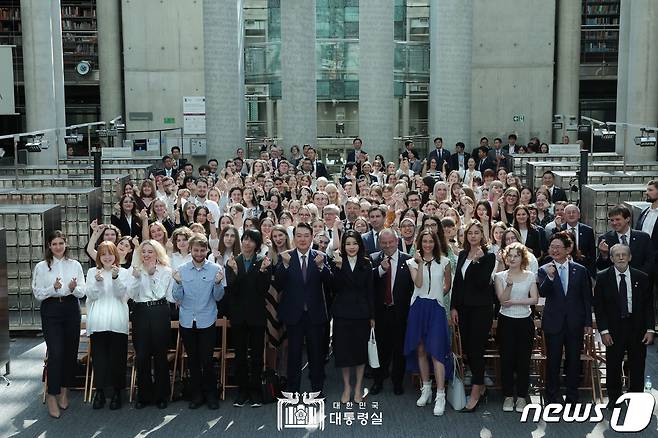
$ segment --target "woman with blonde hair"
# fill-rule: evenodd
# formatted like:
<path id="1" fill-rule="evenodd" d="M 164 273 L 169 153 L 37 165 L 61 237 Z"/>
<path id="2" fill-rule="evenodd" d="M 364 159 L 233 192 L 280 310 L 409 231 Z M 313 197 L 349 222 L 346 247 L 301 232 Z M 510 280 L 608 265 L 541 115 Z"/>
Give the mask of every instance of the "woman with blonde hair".
<path id="1" fill-rule="evenodd" d="M 170 331 L 170 314 L 169 303 L 174 303 L 172 292 L 173 286 L 172 273 L 165 248 L 157 240 L 146 240 L 137 248 L 131 272 L 132 277 L 128 285 L 128 294 L 135 302 L 133 309 L 133 339 L 136 356 L 138 394 L 135 409 L 141 409 L 150 403 L 155 403 L 159 409 L 166 409 L 169 396 L 169 368 L 167 358 L 167 353 Z"/>

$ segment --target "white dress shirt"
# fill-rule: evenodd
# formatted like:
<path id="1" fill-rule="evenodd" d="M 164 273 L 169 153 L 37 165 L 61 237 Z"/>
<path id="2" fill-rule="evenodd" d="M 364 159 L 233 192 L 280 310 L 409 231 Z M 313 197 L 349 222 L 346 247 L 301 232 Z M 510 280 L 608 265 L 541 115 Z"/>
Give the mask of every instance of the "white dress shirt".
<path id="1" fill-rule="evenodd" d="M 626 235 L 626 240 L 627 240 L 626 244 L 630 246 L 631 240 L 631 228 L 629 227 L 625 233 L 617 233 L 617 235 L 619 243 L 623 243 L 622 238 L 622 236 Z"/>
<path id="2" fill-rule="evenodd" d="M 658 207 L 654 208 L 649 208 L 645 216 L 642 226 L 642 231 L 646 232 L 652 237 L 652 235 L 656 221 L 658 218 Z"/>
<path id="3" fill-rule="evenodd" d="M 563 282 L 565 295 L 567 293 L 569 284 L 569 260 L 567 260 L 562 264 L 557 263 L 559 262 L 554 262 L 554 264 L 556 269 L 555 280 Z M 561 267 L 564 268 L 561 273 Z M 562 276 L 560 275 L 564 275 L 564 279 Z"/>
<path id="4" fill-rule="evenodd" d="M 172 293 L 174 281 L 172 275 L 172 270 L 167 266 L 157 265 L 153 275 L 149 275 L 144 268 L 137 279 L 133 274 L 133 268 L 129 269 L 130 273 L 130 281 L 128 285 L 128 296 L 136 302 L 143 302 L 156 301 L 164 298 L 171 303 L 175 302 Z"/>
<path id="5" fill-rule="evenodd" d="M 101 269 L 103 279 L 97 282 L 96 277 L 97 267 L 88 269 L 85 292 L 87 296 L 87 331 L 90 335 L 96 332 L 107 331 L 128 334 L 129 324 L 129 317 L 127 285 L 130 281 L 130 274 L 127 269 L 119 268 L 118 278 L 113 280 L 111 270 Z"/>
<path id="6" fill-rule="evenodd" d="M 192 257 L 190 253 L 184 256 L 179 252 L 174 252 L 171 257 L 171 267 L 173 271 L 177 271 L 182 265 L 190 261 L 192 261 Z"/>
<path id="7" fill-rule="evenodd" d="M 35 267 L 32 277 L 32 287 L 35 298 L 40 301 L 53 297 L 64 297 L 71 294 L 68 286 L 72 278 L 76 278 L 77 285 L 72 293 L 76 298 L 82 298 L 85 293 L 85 276 L 80 263 L 76 260 L 65 258 L 59 259 L 53 258 L 50 269 L 45 260 L 38 263 Z M 59 276 L 62 287 L 58 289 L 54 289 L 54 283 Z"/>
<path id="8" fill-rule="evenodd" d="M 423 279 L 423 283 L 421 288 L 415 287 L 410 304 L 413 305 L 414 301 L 418 298 L 430 299 L 435 300 L 444 308 L 449 307 L 449 302 L 446 301 L 447 294 L 444 294 L 444 284 L 445 268 L 450 264 L 449 259 L 445 256 L 441 256 L 440 261 L 432 260 L 429 269 L 424 262 L 422 267 Z M 406 262 L 409 268 L 418 269 L 418 265 L 414 259 L 410 259 Z"/>
<path id="9" fill-rule="evenodd" d="M 357 257 L 352 257 L 348 256 L 347 259 L 350 266 L 351 271 L 354 271 L 356 265 L 357 259 Z"/>

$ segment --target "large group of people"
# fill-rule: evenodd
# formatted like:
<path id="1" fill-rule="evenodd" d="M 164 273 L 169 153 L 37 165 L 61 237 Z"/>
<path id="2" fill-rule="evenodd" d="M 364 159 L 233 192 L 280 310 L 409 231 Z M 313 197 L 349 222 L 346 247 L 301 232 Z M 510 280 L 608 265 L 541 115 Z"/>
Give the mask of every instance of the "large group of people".
<path id="1" fill-rule="evenodd" d="M 58 231 L 48 239 L 44 260 L 36 266 L 33 277 L 34 296 L 41 301 L 41 316 L 48 353 L 47 408 L 53 418 L 68 407 L 67 389 L 73 383 L 81 317 L 79 300 L 86 296 L 86 325 L 90 336 L 95 390 L 93 409 L 103 409 L 109 389 L 110 409 L 120 409 L 125 382 L 126 354 L 130 334 L 136 355 L 138 393 L 135 408 L 152 404 L 165 409 L 169 400 L 170 373 L 166 355 L 171 341 L 171 319 L 178 319 L 190 377 L 190 409 L 219 407 L 216 373 L 213 369 L 213 349 L 218 345 L 216 319 L 225 316 L 230 320 L 231 346 L 235 351 L 238 393 L 233 406 L 262 405 L 261 378 L 264 367 L 277 371 L 289 392 L 301 392 L 304 345 L 309 364 L 310 392 L 323 392 L 326 360 L 333 355 L 335 366 L 341 369 L 343 385 L 341 402 L 358 401 L 381 392 L 390 376 L 394 395 L 403 394 L 405 373 L 420 374 L 419 407 L 434 403 L 434 416 L 445 413 L 447 381 L 453 378 L 455 332 L 459 331 L 464 360 L 470 374 L 470 396 L 462 412 L 475 412 L 486 395 L 486 351 L 494 324 L 500 355 L 504 411 L 522 411 L 528 401 L 530 362 L 538 319 L 546 341 L 547 362 L 545 395 L 548 402 L 562 402 L 560 383 L 563 351 L 565 355 L 566 403 L 578 401 L 579 359 L 584 337 L 596 326 L 608 351 L 608 388 L 611 398 L 621 393 L 621 365 L 626 352 L 630 359 L 630 391 L 641 390 L 647 344 L 652 344 L 655 323 L 652 273 L 658 251 L 658 179 L 648 182 L 646 194 L 651 206 L 631 225 L 631 212 L 621 204 L 608 212 L 612 230 L 596 240 L 592 228 L 580 221 L 580 210 L 554 182 L 554 174 L 547 170 L 538 189 L 526 188 L 511 170 L 511 154 L 546 150 L 537 138 L 522 147 L 511 134 L 505 147 L 498 137 L 490 148 L 485 137 L 471 156 L 459 142 L 451 154 L 437 137 L 434 149 L 424 158 L 408 140 L 395 162 L 368 155 L 357 137 L 340 173 L 332 178 L 312 146 L 292 146 L 287 159 L 279 145 L 263 146 L 257 158 L 247 158 L 242 147 L 222 168 L 214 158 L 196 169 L 175 147 L 149 179 L 119 188 L 117 208 L 108 225 L 94 220 L 88 250 L 90 266 L 86 278 L 79 262 L 68 257 L 66 236 Z M 368 370 L 368 343 L 374 328 L 380 367 Z M 363 379 L 367 373 L 374 379 L 368 388 Z"/>

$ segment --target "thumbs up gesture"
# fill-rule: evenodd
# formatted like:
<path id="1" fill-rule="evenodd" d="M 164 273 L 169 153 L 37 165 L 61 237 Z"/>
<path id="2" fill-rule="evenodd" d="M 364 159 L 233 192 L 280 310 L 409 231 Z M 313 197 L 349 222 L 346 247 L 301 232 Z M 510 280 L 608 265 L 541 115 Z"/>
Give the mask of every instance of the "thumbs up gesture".
<path id="1" fill-rule="evenodd" d="M 314 260 L 316 264 L 319 269 L 322 269 L 324 264 L 324 255 L 320 253 L 318 253 L 314 259 Z"/>
<path id="2" fill-rule="evenodd" d="M 340 269 L 342 266 L 343 260 L 339 251 L 338 250 L 334 252 L 334 262 L 336 266 Z"/>
<path id="3" fill-rule="evenodd" d="M 223 280 L 224 276 L 223 270 L 219 269 L 215 277 L 215 283 L 218 284 Z"/>
<path id="4" fill-rule="evenodd" d="M 261 264 L 260 270 L 261 272 L 265 272 L 271 265 L 271 259 L 268 257 L 270 256 L 265 256 Z"/>
<path id="5" fill-rule="evenodd" d="M 227 265 L 236 275 L 238 270 L 236 261 L 233 255 L 231 255 L 227 263 Z"/>

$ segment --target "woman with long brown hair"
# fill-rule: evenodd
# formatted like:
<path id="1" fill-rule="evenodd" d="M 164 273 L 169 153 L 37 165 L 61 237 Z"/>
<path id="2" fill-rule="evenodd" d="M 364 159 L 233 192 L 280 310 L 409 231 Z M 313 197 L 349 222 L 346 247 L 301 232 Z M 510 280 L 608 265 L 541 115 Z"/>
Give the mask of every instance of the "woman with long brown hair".
<path id="1" fill-rule="evenodd" d="M 36 264 L 32 277 L 32 287 L 35 298 L 41 302 L 40 311 L 43 333 L 47 348 L 47 389 L 46 402 L 50 416 L 54 418 L 60 418 L 60 409 L 67 409 L 69 405 L 68 396 L 68 388 L 74 386 L 80 331 L 80 310 L 78 298 L 84 297 L 85 275 L 79 262 L 69 258 L 66 235 L 61 231 L 57 230 L 50 235 L 47 240 L 44 260 Z"/>

